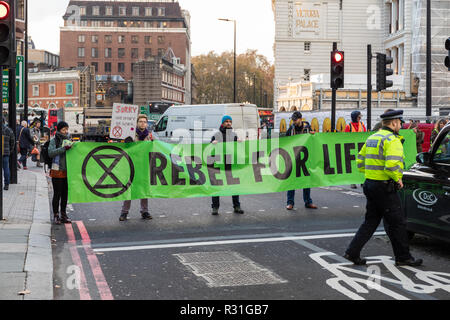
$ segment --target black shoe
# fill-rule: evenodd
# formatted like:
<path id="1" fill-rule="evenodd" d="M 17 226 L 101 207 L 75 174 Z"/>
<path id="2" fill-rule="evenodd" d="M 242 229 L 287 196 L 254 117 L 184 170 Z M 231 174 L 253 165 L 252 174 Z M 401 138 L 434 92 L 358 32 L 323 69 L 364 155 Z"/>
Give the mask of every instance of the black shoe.
<path id="1" fill-rule="evenodd" d="M 239 214 L 244 214 L 244 211 L 239 207 L 241 206 L 238 206 L 234 207 L 234 213 Z"/>
<path id="2" fill-rule="evenodd" d="M 396 266 L 413 266 L 413 267 L 422 265 L 423 261 L 422 259 L 418 259 L 410 258 L 410 259 L 402 261 L 396 261 Z"/>
<path id="3" fill-rule="evenodd" d="M 351 257 L 350 255 L 346 254 L 345 253 L 344 258 L 352 262 L 356 265 L 366 265 L 367 262 L 366 259 L 362 259 L 359 257 Z"/>
<path id="4" fill-rule="evenodd" d="M 129 214 L 125 213 L 121 213 L 120 218 L 119 216 L 119 221 L 126 221 L 127 219 L 127 215 Z"/>
<path id="5" fill-rule="evenodd" d="M 219 214 L 218 210 L 220 209 L 218 208 L 212 208 L 212 213 L 210 214 L 214 215 L 218 215 Z"/>
<path id="6" fill-rule="evenodd" d="M 357 188 L 356 184 L 352 184 L 351 187 L 353 189 L 357 189 Z"/>
<path id="7" fill-rule="evenodd" d="M 4 188 L 4 190 L 9 190 L 9 185 L 5 185 Z"/>
<path id="8" fill-rule="evenodd" d="M 141 214 L 142 219 L 147 220 L 151 220 L 152 218 L 152 216 L 147 212 L 145 212 Z"/>

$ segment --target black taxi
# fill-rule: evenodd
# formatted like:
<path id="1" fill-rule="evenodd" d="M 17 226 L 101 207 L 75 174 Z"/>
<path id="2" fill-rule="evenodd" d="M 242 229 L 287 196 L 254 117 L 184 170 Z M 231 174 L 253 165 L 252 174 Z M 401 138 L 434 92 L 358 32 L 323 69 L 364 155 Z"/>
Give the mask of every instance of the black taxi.
<path id="1" fill-rule="evenodd" d="M 450 242 L 450 122 L 442 129 L 431 148 L 428 152 L 419 153 L 416 158 L 417 162 L 409 170 L 404 172 L 403 180 L 404 188 L 401 192 L 402 203 L 407 217 L 407 229 L 411 239 L 415 233 L 422 234 L 445 241 Z"/>

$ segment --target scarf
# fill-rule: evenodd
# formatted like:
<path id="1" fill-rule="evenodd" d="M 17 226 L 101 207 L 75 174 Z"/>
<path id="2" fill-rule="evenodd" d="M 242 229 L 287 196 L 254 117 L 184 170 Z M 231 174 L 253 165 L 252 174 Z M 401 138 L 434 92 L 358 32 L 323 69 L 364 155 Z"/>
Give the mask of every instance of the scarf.
<path id="1" fill-rule="evenodd" d="M 137 127 L 136 132 L 138 136 L 139 141 L 144 141 L 147 137 L 149 134 L 149 133 L 148 129 L 146 129 L 143 131 L 142 131 L 138 128 Z"/>

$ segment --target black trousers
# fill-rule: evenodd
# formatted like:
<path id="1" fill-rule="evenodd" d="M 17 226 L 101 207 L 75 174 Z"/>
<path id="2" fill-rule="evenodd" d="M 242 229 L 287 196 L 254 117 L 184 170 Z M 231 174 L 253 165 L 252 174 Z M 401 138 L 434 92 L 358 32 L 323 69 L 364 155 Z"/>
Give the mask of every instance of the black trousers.
<path id="1" fill-rule="evenodd" d="M 220 206 L 220 197 L 212 197 L 212 208 L 219 208 Z M 234 207 L 240 207 L 240 205 L 239 196 L 232 196 L 233 206 Z"/>
<path id="2" fill-rule="evenodd" d="M 401 201 L 397 191 L 389 192 L 386 189 L 387 185 L 382 181 L 366 180 L 363 186 L 363 190 L 367 200 L 365 219 L 346 251 L 347 254 L 353 257 L 359 257 L 363 246 L 370 240 L 383 218 L 385 230 L 391 242 L 396 261 L 403 261 L 412 258 L 409 249 L 409 243 L 406 228 L 406 218 L 401 206 Z"/>
<path id="3" fill-rule="evenodd" d="M 66 213 L 66 210 L 68 198 L 68 189 L 67 178 L 52 178 L 53 192 L 54 192 L 53 197 L 52 203 L 53 211 L 54 214 L 58 214 L 59 212 L 64 213 Z M 58 210 L 59 208 L 60 206 L 60 211 Z"/>

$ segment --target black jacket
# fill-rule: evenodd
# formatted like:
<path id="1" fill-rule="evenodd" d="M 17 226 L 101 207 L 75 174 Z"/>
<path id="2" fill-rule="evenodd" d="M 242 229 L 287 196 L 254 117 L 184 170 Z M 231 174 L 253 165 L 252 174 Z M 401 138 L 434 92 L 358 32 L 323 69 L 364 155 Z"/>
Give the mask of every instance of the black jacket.
<path id="1" fill-rule="evenodd" d="M 304 123 L 302 123 L 304 124 L 300 127 L 295 126 L 295 124 L 292 124 L 289 128 L 286 133 L 286 136 L 290 136 L 298 134 L 309 133 L 310 130 L 308 125 Z"/>
<path id="2" fill-rule="evenodd" d="M 17 133 L 17 137 L 19 144 L 20 148 L 26 150 L 30 149 L 35 143 L 31 136 L 29 128 L 22 127 Z M 20 141 L 19 139 L 20 136 Z"/>
<path id="3" fill-rule="evenodd" d="M 5 156 L 9 156 L 14 148 L 15 143 L 15 139 L 13 131 L 8 127 L 5 125 L 4 124 L 2 128 L 3 144 L 3 155 Z"/>
<path id="4" fill-rule="evenodd" d="M 216 141 L 216 139 L 218 143 L 225 142 L 236 141 L 238 140 L 238 136 L 235 134 L 231 128 L 230 129 L 226 129 L 222 126 L 221 126 L 218 132 L 212 137 L 211 142 Z"/>

